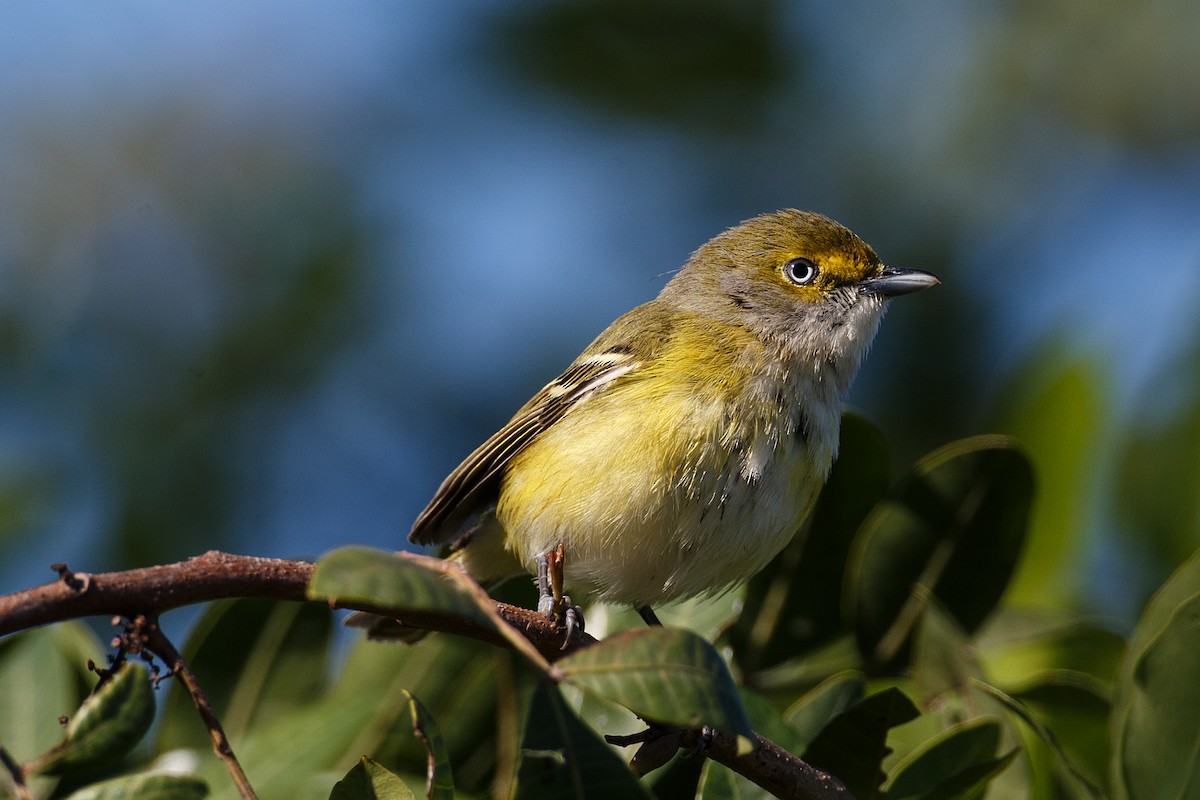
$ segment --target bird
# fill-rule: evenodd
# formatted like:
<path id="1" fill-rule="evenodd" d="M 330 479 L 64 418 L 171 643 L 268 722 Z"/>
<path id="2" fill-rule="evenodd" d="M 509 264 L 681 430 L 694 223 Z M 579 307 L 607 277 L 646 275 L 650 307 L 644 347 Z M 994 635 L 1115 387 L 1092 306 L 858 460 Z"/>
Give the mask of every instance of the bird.
<path id="1" fill-rule="evenodd" d="M 654 299 L 622 315 L 448 475 L 413 524 L 408 539 L 417 545 L 441 545 L 476 579 L 487 586 L 521 573 L 538 575 L 539 611 L 573 626 L 576 607 L 553 590 L 552 568 L 560 568 L 568 588 L 597 600 L 634 607 L 648 624 L 659 623 L 653 607 L 684 598 L 714 595 L 748 580 L 794 538 L 811 512 L 837 454 L 842 405 L 891 299 L 940 283 L 930 272 L 885 266 L 874 250 L 846 227 L 819 213 L 786 209 L 753 217 L 724 231 L 695 250 Z"/>

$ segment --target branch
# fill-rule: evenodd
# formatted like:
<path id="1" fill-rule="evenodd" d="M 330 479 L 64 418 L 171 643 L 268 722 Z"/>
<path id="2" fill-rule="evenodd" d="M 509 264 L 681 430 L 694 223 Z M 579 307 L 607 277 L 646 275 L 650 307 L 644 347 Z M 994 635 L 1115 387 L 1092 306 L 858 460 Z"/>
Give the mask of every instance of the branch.
<path id="1" fill-rule="evenodd" d="M 12 781 L 15 794 L 17 800 L 33 800 L 25 780 L 24 770 L 12 757 L 4 747 L 0 744 L 0 762 L 9 773 Z"/>
<path id="2" fill-rule="evenodd" d="M 753 752 L 738 756 L 736 737 L 717 731 L 709 743 L 705 755 L 752 781 L 781 800 L 855 800 L 851 794 L 837 778 L 812 766 L 761 735 L 755 734 L 757 746 Z M 689 745 L 687 733 L 699 737 L 700 731 L 687 731 L 683 738 L 685 747 Z"/>
<path id="3" fill-rule="evenodd" d="M 0 597 L 0 636 L 43 625 L 87 616 L 118 615 L 133 621 L 140 614 L 154 621 L 160 613 L 191 604 L 229 598 L 266 598 L 291 601 L 309 601 L 305 591 L 314 566 L 308 562 L 241 556 L 211 551 L 183 562 L 110 573 L 92 574 L 71 572 L 65 565 L 54 565 L 60 580 Z M 800 800 L 853 800 L 839 782 L 760 736 L 755 752 L 738 757 L 735 739 L 716 733 L 704 753 L 779 797 Z M 563 630 L 537 612 L 496 602 L 496 612 L 535 646 L 550 663 L 596 640 L 586 635 L 563 646 Z M 404 623 L 408 627 L 447 632 L 499 646 L 513 646 L 491 628 L 439 612 L 405 612 Z M 149 648 L 163 657 L 173 670 L 183 661 L 165 638 Z M 387 615 L 390 609 L 348 602 L 334 606 Z M 679 746 L 692 747 L 700 735 L 700 731 L 678 731 Z M 179 677 L 187 684 L 187 665 Z"/>
<path id="4" fill-rule="evenodd" d="M 72 572 L 64 564 L 54 565 L 61 580 L 0 597 L 0 636 L 56 622 L 89 616 L 120 615 L 131 619 L 138 614 L 156 614 L 191 604 L 227 598 L 258 597 L 297 601 L 305 600 L 305 589 L 314 565 L 303 562 L 232 555 L 212 551 L 180 563 L 110 573 L 94 574 Z"/>
<path id="5" fill-rule="evenodd" d="M 0 636 L 52 623 L 89 616 L 121 616 L 132 620 L 137 614 L 156 615 L 191 604 L 231 598 L 265 598 L 292 601 L 309 601 L 305 591 L 314 566 L 309 562 L 253 557 L 210 551 L 182 562 L 118 572 L 93 574 L 72 571 L 63 564 L 54 565 L 60 580 L 0 597 Z M 497 602 L 496 610 L 503 619 L 528 639 L 549 662 L 596 640 L 586 636 L 563 649 L 563 634 L 554 623 L 536 612 Z M 407 627 L 446 632 L 500 646 L 509 646 L 504 637 L 481 625 L 442 612 L 406 612 L 404 622 Z M 388 615 L 388 609 L 367 604 L 339 603 L 334 606 Z"/>
<path id="6" fill-rule="evenodd" d="M 241 797 L 245 800 L 257 800 L 257 796 L 236 756 L 219 720 L 207 697 L 187 662 L 162 631 L 155 616 L 139 615 L 132 619 L 126 633 L 126 639 L 137 641 L 141 648 L 158 656 L 167 667 L 170 674 L 176 677 L 184 688 L 209 732 L 215 754 L 225 765 Z"/>

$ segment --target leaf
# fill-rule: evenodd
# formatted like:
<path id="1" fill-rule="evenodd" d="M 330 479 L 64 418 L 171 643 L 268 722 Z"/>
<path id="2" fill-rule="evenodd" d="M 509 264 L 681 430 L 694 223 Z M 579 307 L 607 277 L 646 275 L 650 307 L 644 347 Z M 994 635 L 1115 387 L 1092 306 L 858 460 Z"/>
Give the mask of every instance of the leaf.
<path id="1" fill-rule="evenodd" d="M 995 607 L 1007 584 L 1019 556 L 1028 523 L 1033 490 L 1033 475 L 1029 462 L 1011 439 L 999 436 L 979 436 L 952 443 L 919 460 L 912 472 L 870 514 L 856 537 L 848 568 L 846 607 L 853 622 L 860 651 L 874 667 L 896 667 L 927 601 L 935 596 L 968 634 L 974 631 Z"/>
<path id="2" fill-rule="evenodd" d="M 72 717 L 67 727 L 65 740 L 29 765 L 29 772 L 53 775 L 84 771 L 118 759 L 128 753 L 146 733 L 154 717 L 155 703 L 148 673 L 145 669 L 130 662 L 124 662 L 80 707 Z"/>
<path id="3" fill-rule="evenodd" d="M 341 705 L 356 705 L 360 697 L 376 698 L 359 733 L 347 742 L 342 760 L 366 753 L 406 778 L 412 773 L 426 774 L 428 747 L 411 733 L 412 723 L 405 692 L 418 696 L 432 718 L 451 722 L 437 727 L 453 767 L 455 787 L 466 794 L 485 792 L 492 780 L 491 763 L 476 756 L 497 751 L 498 716 L 518 714 L 516 709 L 501 705 L 497 692 L 511 692 L 516 671 L 510 652 L 459 637 L 432 635 L 416 647 L 360 641 L 353 649 L 330 697 L 330 713 L 337 714 Z M 503 748 L 514 752 L 520 740 L 510 719 Z M 515 772 L 515 756 L 510 761 Z"/>
<path id="4" fill-rule="evenodd" d="M 393 552 L 358 546 L 348 546 L 332 551 L 317 562 L 308 589 L 308 596 L 313 599 L 365 604 L 394 611 L 396 616 L 402 618 L 404 611 L 438 612 L 453 617 L 469 620 L 489 628 L 494 627 L 492 618 L 479 604 L 476 598 L 439 574 Z"/>
<path id="5" fill-rule="evenodd" d="M 773 800 L 774 795 L 723 765 L 705 758 L 699 784 L 694 795 L 695 800 Z"/>
<path id="6" fill-rule="evenodd" d="M 1200 707 L 1200 591 L 1178 605 L 1157 636 L 1135 656 L 1130 685 L 1125 693 L 1129 700 L 1119 728 L 1118 777 L 1130 798 L 1200 798 L 1200 727 L 1197 723 L 1197 711 Z"/>
<path id="7" fill-rule="evenodd" d="M 196 623 L 182 649 L 184 657 L 202 682 L 205 692 L 229 737 L 236 741 L 263 720 L 274 718 L 320 699 L 325 687 L 325 670 L 332 627 L 332 611 L 320 605 L 246 598 L 211 603 Z M 185 747 L 207 750 L 211 745 L 204 727 L 196 724 L 196 713 L 190 697 L 178 683 L 173 681 L 167 694 L 157 736 L 157 748 L 162 751 Z"/>
<path id="8" fill-rule="evenodd" d="M 495 746 L 495 686 L 499 677 L 489 655 L 497 649 L 456 637 L 432 636 L 418 648 L 358 641 L 333 689 L 318 702 L 254 725 L 234 747 L 253 785 L 263 797 L 293 797 L 327 772 L 341 773 L 365 753 L 407 781 L 412 774 L 421 776 L 409 784 L 416 788 L 425 782 L 428 753 L 425 745 L 410 733 L 413 725 L 405 691 L 420 696 L 430 713 L 455 722 L 442 732 L 450 758 L 456 765 L 465 761 L 464 768 L 455 770 L 455 781 L 466 792 L 476 792 L 491 776 L 479 777 L 488 765 L 473 764 L 467 756 Z M 237 798 L 216 759 L 204 759 L 199 770 L 211 782 L 214 794 L 222 798 Z"/>
<path id="9" fill-rule="evenodd" d="M 73 713 L 89 694 L 95 676 L 86 672 L 83 666 L 88 656 L 100 662 L 104 650 L 91 632 L 81 623 L 73 621 L 16 634 L 0 640 L 0 741 L 17 760 L 27 760 L 53 747 L 62 740 L 63 730 L 58 718 Z"/>
<path id="10" fill-rule="evenodd" d="M 1109 686 L 1089 674 L 1068 670 L 1048 670 L 1030 676 L 1011 694 L 1025 705 L 1054 735 L 1061 748 L 1092 784 L 1099 785 L 1107 771 L 1110 757 L 1110 739 L 1107 728 L 1112 706 L 1107 697 Z"/>
<path id="11" fill-rule="evenodd" d="M 1006 604 L 993 617 L 973 640 L 987 673 L 995 684 L 1012 685 L 1022 683 L 1029 675 L 1060 669 L 1084 672 L 1109 685 L 1115 681 L 1118 667 L 1126 648 L 1125 638 L 1103 627 L 1060 612 L 1044 612 L 1028 609 L 1014 609 Z"/>
<path id="12" fill-rule="evenodd" d="M 328 800 L 416 800 L 415 796 L 399 778 L 377 762 L 364 755 L 357 764 L 333 787 Z"/>
<path id="13" fill-rule="evenodd" d="M 1130 637 L 1114 688 L 1111 723 L 1113 756 L 1111 762 L 1110 783 L 1115 800 L 1125 798 L 1126 783 L 1122 775 L 1126 747 L 1127 721 L 1135 697 L 1139 690 L 1135 677 L 1139 661 L 1148 648 L 1160 637 L 1173 620 L 1178 609 L 1192 598 L 1200 585 L 1200 551 L 1197 551 L 1189 560 L 1179 567 L 1150 600 Z"/>
<path id="14" fill-rule="evenodd" d="M 1113 528 L 1122 537 L 1121 550 L 1136 555 L 1136 568 L 1122 573 L 1123 594 L 1139 601 L 1181 563 L 1191 557 L 1200 535 L 1200 335 L 1193 329 L 1190 342 L 1133 401 L 1138 412 L 1125 427 L 1124 441 L 1118 443 L 1115 508 L 1120 523 Z"/>
<path id="15" fill-rule="evenodd" d="M 1096 457 L 1111 437 L 1110 411 L 1106 397 L 1107 370 L 1097 360 L 1071 356 L 1060 342 L 1054 342 L 1015 372 L 1020 384 L 1014 388 L 1001 424 L 1023 445 L 1035 468 L 1039 484 L 1039 500 L 1030 517 L 1029 530 L 1023 552 L 1013 576 L 1008 601 L 1015 604 L 1066 609 L 1073 608 L 1073 586 L 1081 582 L 1078 564 L 1086 562 L 1085 548 L 1092 524 L 1093 493 L 1104 460 Z"/>
<path id="16" fill-rule="evenodd" d="M 883 760 L 891 752 L 886 743 L 889 729 L 919 717 L 919 711 L 909 698 L 899 689 L 892 687 L 867 697 L 830 721 L 802 755 L 803 760 L 838 777 L 857 800 L 872 800 L 882 797 L 879 788 L 885 777 L 881 767 Z"/>
<path id="17" fill-rule="evenodd" d="M 935 704 L 945 695 L 951 693 L 962 694 L 973 691 L 972 679 L 983 679 L 983 671 L 965 634 L 954 620 L 934 598 L 926 603 L 915 636 L 910 670 L 925 707 Z"/>
<path id="18" fill-rule="evenodd" d="M 837 635 L 845 628 L 840 609 L 833 600 L 843 595 L 843 577 L 854 533 L 887 488 L 888 458 L 886 443 L 878 429 L 860 416 L 846 413 L 842 417 L 839 454 L 804 531 L 748 583 L 742 612 L 728 634 L 735 658 L 742 671 L 750 674 L 802 655 Z"/>
<path id="19" fill-rule="evenodd" d="M 1164 629 L 1171 623 L 1180 605 L 1188 601 L 1200 588 L 1200 549 L 1190 559 L 1180 566 L 1151 599 L 1129 639 L 1125 655 L 1118 676 L 1118 692 L 1129 691 L 1137 656 L 1156 639 L 1160 637 Z"/>
<path id="20" fill-rule="evenodd" d="M 69 795 L 68 800 L 201 800 L 207 796 L 209 791 L 207 783 L 196 776 L 154 773 L 130 775 L 92 784 Z"/>
<path id="21" fill-rule="evenodd" d="M 516 800 L 583 800 L 587 798 L 607 799 L 617 797 L 627 800 L 649 800 L 650 796 L 634 774 L 609 746 L 569 708 L 557 687 L 541 681 L 534 692 L 522 742 L 522 755 L 517 778 Z"/>
<path id="22" fill-rule="evenodd" d="M 797 731 L 801 745 L 795 751 L 802 753 L 833 719 L 862 700 L 865 693 L 865 680 L 860 672 L 852 671 L 842 671 L 831 676 L 803 696 L 784 712 L 784 719 Z"/>
<path id="23" fill-rule="evenodd" d="M 686 797 L 704 800 L 724 800 L 729 797 L 741 800 L 770 800 L 774 796 L 745 777 L 730 769 L 709 759 L 693 759 L 689 753 L 684 753 L 680 760 L 702 760 L 704 764 L 697 791 L 687 793 Z M 789 753 L 801 753 L 809 740 L 802 740 L 776 707 L 766 699 L 744 688 L 741 693 L 743 702 L 756 732 Z"/>
<path id="24" fill-rule="evenodd" d="M 556 664 L 569 684 L 624 706 L 645 719 L 688 727 L 710 726 L 746 739 L 738 748 L 751 748 L 754 734 L 726 664 L 710 643 L 688 630 L 664 628 L 642 628 L 618 634 L 574 653 Z"/>
<path id="25" fill-rule="evenodd" d="M 687 753 L 679 753 L 662 768 L 651 772 L 642 779 L 643 785 L 647 786 L 657 800 L 692 800 L 696 797 L 704 766 L 710 763 L 709 759 L 689 758 Z"/>
<path id="26" fill-rule="evenodd" d="M 888 800 L 894 800 L 981 797 L 988 782 L 1014 760 L 1018 749 L 997 758 L 996 751 L 1001 735 L 1001 726 L 994 720 L 982 718 L 951 727 L 910 755 L 893 770 L 894 776 L 887 789 Z"/>
<path id="27" fill-rule="evenodd" d="M 976 686 L 994 699 L 999 701 L 1006 709 L 1027 725 L 1032 732 L 1053 754 L 1056 771 L 1069 783 L 1072 795 L 1080 795 L 1098 800 L 1104 795 L 1099 787 L 1077 765 L 1061 745 L 1054 733 L 1019 699 L 982 680 L 973 680 Z"/>
<path id="28" fill-rule="evenodd" d="M 424 742 L 428 752 L 427 771 L 427 800 L 454 800 L 454 784 L 448 752 L 436 724 L 426 709 L 412 693 L 406 690 L 402 692 L 407 699 L 414 733 Z"/>

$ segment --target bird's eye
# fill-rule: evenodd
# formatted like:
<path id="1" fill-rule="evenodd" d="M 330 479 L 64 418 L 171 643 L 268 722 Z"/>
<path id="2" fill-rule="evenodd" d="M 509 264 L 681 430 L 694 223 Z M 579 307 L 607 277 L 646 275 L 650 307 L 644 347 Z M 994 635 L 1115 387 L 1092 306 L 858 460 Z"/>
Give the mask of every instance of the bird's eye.
<path id="1" fill-rule="evenodd" d="M 783 270 L 785 276 L 788 280 L 797 285 L 807 285 L 813 283 L 819 274 L 818 268 L 810 259 L 799 257 L 790 260 L 785 263 Z"/>

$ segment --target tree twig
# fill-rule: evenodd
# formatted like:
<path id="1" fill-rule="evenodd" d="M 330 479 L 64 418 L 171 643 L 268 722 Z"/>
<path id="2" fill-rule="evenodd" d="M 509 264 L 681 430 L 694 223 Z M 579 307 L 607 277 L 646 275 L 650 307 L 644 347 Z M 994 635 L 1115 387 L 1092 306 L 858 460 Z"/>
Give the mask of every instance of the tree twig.
<path id="1" fill-rule="evenodd" d="M 17 800 L 31 800 L 31 795 L 25 780 L 24 771 L 20 764 L 16 762 L 6 749 L 0 744 L 0 762 L 10 774 L 13 784 L 15 793 Z"/>
<path id="2" fill-rule="evenodd" d="M 131 620 L 143 615 L 154 622 L 153 631 L 163 638 L 150 648 L 172 667 L 184 666 L 177 674 L 195 701 L 204 694 L 176 650 L 156 626 L 159 613 L 195 603 L 232 598 L 269 598 L 292 601 L 309 601 L 305 591 L 314 566 L 307 562 L 241 556 L 212 551 L 183 562 L 118 572 L 93 574 L 71 572 L 64 564 L 54 565 L 60 580 L 0 597 L 0 636 L 64 620 L 97 615 L 119 615 Z M 838 781 L 760 736 L 756 751 L 739 757 L 735 739 L 718 733 L 709 744 L 705 754 L 782 798 L 801 800 L 853 800 Z M 595 641 L 590 635 L 572 641 L 562 650 L 563 631 L 538 612 L 496 602 L 496 611 L 505 622 L 518 630 L 551 663 Z M 413 612 L 404 614 L 405 626 L 447 632 L 504 647 L 513 645 L 492 628 L 440 612 Z M 347 602 L 336 606 L 386 615 L 390 609 Z M 681 746 L 692 746 L 700 732 L 680 731 Z"/>
<path id="3" fill-rule="evenodd" d="M 305 593 L 314 565 L 308 562 L 254 557 L 211 551 L 186 561 L 119 572 L 90 574 L 70 571 L 63 563 L 54 565 L 60 580 L 0 597 L 0 636 L 52 623 L 89 616 L 121 616 L 130 619 L 139 614 L 158 614 L 191 604 L 231 598 L 266 598 L 294 601 L 309 601 Z M 596 641 L 589 636 L 562 651 L 563 634 L 552 622 L 536 612 L 499 602 L 495 606 L 501 617 L 530 641 L 547 660 L 557 660 L 580 646 Z M 508 646 L 504 637 L 488 627 L 453 615 L 436 612 L 410 612 L 405 615 L 406 626 L 450 633 L 501 646 Z M 386 614 L 388 609 L 367 604 L 336 603 L 335 607 Z"/>
<path id="4" fill-rule="evenodd" d="M 257 796 L 233 750 L 216 714 L 194 674 L 185 660 L 159 626 L 156 616 L 139 615 L 131 620 L 127 636 L 138 640 L 143 648 L 159 657 L 184 688 L 209 732 L 215 754 L 225 765 L 243 800 L 257 800 Z"/>

